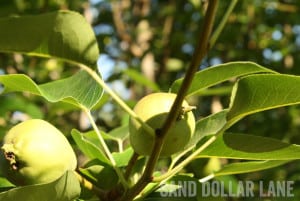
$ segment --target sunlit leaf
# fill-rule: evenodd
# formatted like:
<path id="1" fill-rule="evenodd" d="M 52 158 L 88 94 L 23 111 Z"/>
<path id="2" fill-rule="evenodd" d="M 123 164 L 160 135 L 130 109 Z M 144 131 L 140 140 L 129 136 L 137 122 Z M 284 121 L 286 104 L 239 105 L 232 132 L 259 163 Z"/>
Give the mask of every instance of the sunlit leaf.
<path id="1" fill-rule="evenodd" d="M 101 147 L 98 147 L 90 141 L 87 140 L 84 136 L 84 134 L 80 133 L 78 130 L 74 129 L 71 132 L 71 134 L 75 142 L 79 148 L 85 155 L 86 156 L 91 159 L 98 159 L 102 162 L 110 165 L 111 163 L 106 157 L 104 153 L 101 149 Z"/>
<path id="2" fill-rule="evenodd" d="M 14 187 L 14 185 L 5 178 L 4 177 L 0 177 L 0 189 L 5 188 Z M 0 174 L 1 176 L 1 171 Z"/>
<path id="3" fill-rule="evenodd" d="M 263 74 L 261 75 L 251 75 L 243 78 L 237 82 L 234 89 L 232 94 L 230 106 L 227 117 L 229 122 L 229 126 L 247 115 L 270 109 L 291 105 L 300 104 L 300 76 L 296 76 L 279 74 Z"/>
<path id="4" fill-rule="evenodd" d="M 193 95 L 199 93 L 204 89 L 218 84 L 235 77 L 243 76 L 255 73 L 276 73 L 270 70 L 252 62 L 230 62 L 228 63 L 222 64 L 207 68 L 196 73 L 196 74 L 187 93 L 187 96 Z M 174 93 L 178 92 L 180 86 L 181 86 L 183 79 L 177 79 L 173 84 L 170 91 Z"/>
<path id="5" fill-rule="evenodd" d="M 79 71 L 79 72 L 70 77 L 64 79 L 58 80 L 43 84 L 37 85 L 32 79 L 25 75 L 21 74 L 0 75 L 0 81 L 5 87 L 3 93 L 14 92 L 21 92 L 25 91 L 37 95 L 44 97 L 47 101 L 53 102 L 64 101 L 75 105 L 79 107 L 83 106 L 90 109 L 100 100 L 103 91 L 101 87 L 97 84 L 95 80 L 90 77 L 89 74 L 84 71 Z"/>
<path id="6" fill-rule="evenodd" d="M 238 159 L 257 160 L 293 160 L 300 159 L 300 145 L 290 144 L 271 138 L 257 136 L 253 135 L 245 134 L 225 133 L 225 134 L 218 136 L 216 140 L 199 154 L 199 157 L 209 157 L 232 158 Z"/>
<path id="7" fill-rule="evenodd" d="M 55 57 L 74 62 L 86 64 L 84 65 L 95 67 L 99 55 L 99 51 L 94 33 L 91 27 L 82 15 L 78 13 L 70 11 L 57 11 L 49 13 L 37 15 L 14 17 L 6 17 L 0 19 L 0 27 L 6 27 L 0 29 L 0 52 L 18 52 L 45 57 Z"/>
<path id="8" fill-rule="evenodd" d="M 239 162 L 233 163 L 226 165 L 220 170 L 216 172 L 213 173 L 215 177 L 216 176 L 229 175 L 237 174 L 246 173 L 263 170 L 279 166 L 289 162 L 288 160 L 271 160 L 269 161 L 255 161 Z"/>
<path id="9" fill-rule="evenodd" d="M 216 113 L 201 119 L 196 123 L 195 133 L 193 135 L 191 139 L 186 147 L 194 146 L 195 145 L 204 137 L 210 135 L 214 135 L 224 127 L 227 121 L 226 119 L 227 111 L 228 110 L 223 110 L 223 111 Z"/>
<path id="10" fill-rule="evenodd" d="M 129 148 L 124 151 L 119 153 L 120 152 L 115 152 L 114 151 L 113 156 L 116 162 L 117 166 L 121 167 L 129 165 L 128 164 L 130 159 L 134 152 L 132 148 L 131 147 Z"/>
<path id="11" fill-rule="evenodd" d="M 124 125 L 116 128 L 110 131 L 109 134 L 110 136 L 116 139 L 122 140 L 122 141 L 126 139 L 128 137 L 129 133 L 129 131 L 128 124 L 126 125 Z"/>

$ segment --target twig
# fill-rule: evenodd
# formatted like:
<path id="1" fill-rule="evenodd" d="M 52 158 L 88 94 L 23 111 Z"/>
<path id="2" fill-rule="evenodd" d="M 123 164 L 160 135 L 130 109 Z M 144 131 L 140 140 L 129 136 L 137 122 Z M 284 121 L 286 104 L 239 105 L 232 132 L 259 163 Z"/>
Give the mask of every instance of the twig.
<path id="1" fill-rule="evenodd" d="M 102 147 L 103 148 L 106 155 L 112 164 L 112 165 L 118 176 L 122 184 L 125 188 L 128 188 L 129 185 L 128 184 L 124 177 L 124 176 L 121 170 L 118 168 L 114 159 L 111 152 L 110 151 L 103 138 L 89 110 L 84 109 L 84 111 L 88 117 L 92 126 L 95 131 L 100 142 Z"/>
<path id="2" fill-rule="evenodd" d="M 239 0 L 231 0 L 231 2 L 226 11 L 226 12 L 222 18 L 221 21 L 212 35 L 210 41 L 210 46 L 214 46 L 215 43 L 220 34 L 224 28 L 227 21 L 230 15 L 238 1 Z"/>
<path id="3" fill-rule="evenodd" d="M 120 2 L 116 1 L 112 3 L 112 11 L 114 23 L 116 27 L 117 32 L 121 39 L 124 41 L 128 42 L 129 44 L 133 41 L 132 40 L 131 36 L 127 33 L 125 24 L 124 23 L 122 19 L 122 10 L 120 6 Z"/>
<path id="4" fill-rule="evenodd" d="M 170 48 L 168 48 L 168 47 L 170 43 L 170 36 L 172 32 L 174 21 L 174 14 L 176 14 L 172 12 L 170 15 L 166 16 L 166 19 L 165 19 L 163 28 L 162 33 L 162 37 L 161 41 L 163 50 L 162 55 L 162 64 L 157 73 L 156 74 L 156 78 L 157 80 L 164 71 L 165 71 L 168 59 L 169 59 L 170 53 Z M 170 6 L 174 6 L 176 9 L 176 5 L 174 0 L 170 0 L 169 5 Z"/>
<path id="5" fill-rule="evenodd" d="M 155 134 L 154 130 L 147 124 L 137 115 L 135 113 L 114 91 L 110 89 L 107 85 L 99 76 L 95 71 L 88 67 L 84 65 L 80 64 L 78 64 L 80 68 L 84 70 L 88 73 L 89 73 L 92 78 L 94 78 L 95 81 L 110 95 L 113 100 L 117 102 L 119 106 L 123 109 L 134 119 L 140 123 L 144 130 L 145 129 L 150 135 L 154 136 Z"/>
<path id="6" fill-rule="evenodd" d="M 139 153 L 138 155 L 135 151 L 132 156 L 126 168 L 126 170 L 124 175 L 125 179 L 128 179 L 132 171 L 133 167 L 135 164 L 139 156 Z"/>

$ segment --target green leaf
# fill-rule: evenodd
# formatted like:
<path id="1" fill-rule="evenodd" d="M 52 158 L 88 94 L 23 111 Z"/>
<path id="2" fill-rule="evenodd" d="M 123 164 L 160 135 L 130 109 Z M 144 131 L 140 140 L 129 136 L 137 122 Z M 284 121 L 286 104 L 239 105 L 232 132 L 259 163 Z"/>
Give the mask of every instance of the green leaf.
<path id="1" fill-rule="evenodd" d="M 14 188 L 5 192 L 0 193 L 0 200 L 11 201 L 33 201 L 37 200 L 42 201 L 72 201 L 80 195 L 80 184 L 76 176 L 72 171 L 67 171 L 62 177 L 55 181 L 50 183 L 45 184 L 33 185 L 21 187 Z"/>
<path id="2" fill-rule="evenodd" d="M 4 188 L 8 188 L 13 187 L 15 186 L 5 178 L 4 177 L 0 177 L 0 189 Z M 1 176 L 1 172 L 0 174 Z"/>
<path id="3" fill-rule="evenodd" d="M 70 103 L 79 107 L 83 106 L 90 109 L 99 101 L 102 95 L 103 91 L 101 87 L 97 84 L 95 80 L 91 78 L 87 72 L 83 71 L 79 71 L 79 72 L 70 77 L 64 79 L 58 80 L 43 84 L 38 85 L 32 80 L 27 76 L 22 74 L 0 75 L 0 82 L 5 86 L 4 93 L 20 91 L 26 91 L 36 95 L 42 96 L 47 100 L 51 102 L 55 102 L 62 101 Z"/>
<path id="4" fill-rule="evenodd" d="M 207 158 L 209 157 L 232 158 L 236 159 L 259 160 L 293 160 L 300 159 L 300 145 L 289 144 L 276 139 L 244 134 L 225 133 L 225 134 L 218 136 L 216 140 L 199 154 L 198 157 L 203 157 Z"/>
<path id="5" fill-rule="evenodd" d="M 0 99 L 0 106 L 1 104 L 0 111 L 0 117 L 3 113 L 4 114 L 7 112 L 16 111 L 20 111 L 26 113 L 32 117 L 33 118 L 39 119 L 43 119 L 44 114 L 43 113 L 39 107 L 31 102 L 32 101 L 23 98 L 15 94 L 13 95 L 2 96 Z"/>
<path id="6" fill-rule="evenodd" d="M 139 72 L 135 70 L 131 69 L 127 69 L 123 71 L 124 73 L 125 74 L 137 83 L 141 85 L 145 86 L 151 89 L 155 92 L 156 92 L 160 91 L 159 86 L 154 82 L 150 80 L 142 74 Z"/>
<path id="7" fill-rule="evenodd" d="M 124 125 L 116 128 L 110 131 L 109 133 L 101 132 L 102 137 L 106 140 L 111 140 L 117 143 L 121 151 L 123 148 L 123 141 L 127 138 L 129 133 L 128 132 L 128 125 Z M 93 130 L 86 133 L 85 134 L 86 138 L 92 142 L 96 145 L 101 146 L 99 142 L 99 140 L 95 131 L 94 132 Z"/>
<path id="8" fill-rule="evenodd" d="M 129 131 L 128 124 L 124 125 L 123 125 L 112 130 L 108 133 L 108 135 L 117 140 L 121 140 L 123 141 L 128 137 L 129 133 Z"/>
<path id="9" fill-rule="evenodd" d="M 228 190 L 228 186 L 231 192 L 236 195 L 238 194 L 238 183 L 239 183 L 233 175 L 236 174 L 240 174 L 259 171 L 268 169 L 276 167 L 287 163 L 291 161 L 285 160 L 269 160 L 267 161 L 255 161 L 239 162 L 231 163 L 226 165 L 221 169 L 217 171 L 212 173 L 205 177 L 200 179 L 199 181 L 203 183 L 214 178 L 214 179 L 219 181 L 220 182 L 224 185 L 224 188 Z"/>
<path id="10" fill-rule="evenodd" d="M 98 147 L 102 147 L 102 146 L 99 140 L 97 133 L 93 130 L 86 132 L 83 134 L 86 140 L 87 140 L 93 144 L 94 146 Z M 109 140 L 113 141 L 118 145 L 119 149 L 119 150 L 123 150 L 123 140 L 119 139 L 119 138 L 106 133 L 102 131 L 101 132 L 101 136 L 102 136 L 104 140 Z"/>
<path id="11" fill-rule="evenodd" d="M 226 121 L 227 110 L 223 110 L 219 112 L 206 117 L 199 120 L 196 124 L 195 132 L 192 137 L 187 146 L 185 147 L 190 147 L 195 145 L 204 137 L 209 135 L 213 135 L 215 134 L 223 128 L 226 124 L 227 120 Z"/>
<path id="12" fill-rule="evenodd" d="M 130 159 L 134 152 L 132 148 L 130 147 L 124 151 L 120 153 L 119 152 L 115 152 L 112 154 L 118 167 L 123 167 L 128 165 Z"/>
<path id="13" fill-rule="evenodd" d="M 208 68 L 201 71 L 197 72 L 186 95 L 189 96 L 194 95 L 201 92 L 204 89 L 223 82 L 230 79 L 234 77 L 238 77 L 243 76 L 250 74 L 257 73 L 275 73 L 275 72 L 261 66 L 252 62 L 229 62 L 231 63 L 222 64 L 211 67 Z M 180 86 L 181 86 L 183 79 L 179 79 L 175 81 L 171 87 L 171 92 L 176 93 L 178 92 Z"/>
<path id="14" fill-rule="evenodd" d="M 85 168 L 80 168 L 81 175 L 82 174 L 86 176 L 84 177 L 88 177 L 90 181 L 91 181 L 98 186 L 97 187 L 107 190 L 112 188 L 117 184 L 119 180 L 118 176 L 113 167 L 103 163 L 97 159 L 88 162 L 84 167 Z"/>
<path id="15" fill-rule="evenodd" d="M 77 130 L 75 129 L 74 128 L 71 132 L 72 137 L 79 148 L 84 154 L 86 156 L 91 159 L 98 159 L 102 162 L 106 164 L 111 165 L 111 163 L 106 157 L 102 150 L 97 146 L 90 141 L 85 138 L 84 135 Z"/>
<path id="16" fill-rule="evenodd" d="M 202 96 L 219 96 L 230 95 L 233 87 L 232 85 L 230 86 L 223 86 L 210 88 L 204 89 L 198 92 L 197 91 L 197 95 Z"/>
<path id="17" fill-rule="evenodd" d="M 101 144 L 98 137 L 96 132 L 94 131 L 96 130 L 91 130 L 89 131 L 81 134 L 85 137 L 85 139 L 89 141 L 93 144 L 98 147 L 101 147 Z M 103 138 L 103 139 L 107 140 L 118 141 L 118 139 L 102 131 L 101 130 L 101 134 Z"/>
<path id="18" fill-rule="evenodd" d="M 237 82 L 235 86 L 232 94 L 230 106 L 229 110 L 228 115 L 229 126 L 247 115 L 265 110 L 291 105 L 298 104 L 300 103 L 300 76 L 285 75 L 279 74 L 267 74 L 263 75 L 251 75 L 243 78 Z"/>
<path id="19" fill-rule="evenodd" d="M 58 11 L 39 15 L 0 18 L 0 27 L 6 27 L 1 29 L 0 30 L 0 52 L 18 52 L 45 57 L 55 57 L 70 61 L 84 64 L 88 66 L 96 66 L 97 58 L 98 60 L 99 51 L 94 33 L 92 29 L 83 16 L 78 13 L 70 11 Z"/>
<path id="20" fill-rule="evenodd" d="M 212 174 L 216 177 L 217 176 L 229 175 L 245 173 L 253 172 L 267 169 L 279 166 L 289 162 L 291 161 L 285 160 L 271 160 L 269 161 L 257 161 L 243 162 L 239 162 L 233 163 L 226 165 L 220 170 Z"/>

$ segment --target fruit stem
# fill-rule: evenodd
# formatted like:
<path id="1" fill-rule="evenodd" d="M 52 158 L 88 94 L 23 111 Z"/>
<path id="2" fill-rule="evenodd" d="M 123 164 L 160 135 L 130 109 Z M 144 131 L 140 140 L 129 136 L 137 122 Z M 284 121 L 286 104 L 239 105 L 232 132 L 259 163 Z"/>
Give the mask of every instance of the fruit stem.
<path id="1" fill-rule="evenodd" d="M 92 126 L 95 131 L 105 153 L 112 164 L 113 167 L 116 172 L 117 173 L 120 180 L 122 184 L 126 189 L 127 187 L 128 189 L 129 185 L 124 177 L 124 176 L 121 170 L 118 168 L 114 159 L 111 152 L 110 151 L 103 138 L 91 114 L 90 110 L 83 108 L 84 113 L 85 112 L 89 119 Z"/>
<path id="2" fill-rule="evenodd" d="M 87 66 L 86 66 L 82 64 L 78 64 L 80 68 L 84 70 L 100 85 L 112 98 L 112 99 L 116 101 L 120 107 L 124 109 L 130 116 L 140 123 L 143 128 L 151 135 L 154 136 L 155 134 L 154 130 L 139 117 L 114 91 L 104 82 L 96 72 Z"/>
<path id="3" fill-rule="evenodd" d="M 189 88 L 195 74 L 198 70 L 200 64 L 202 60 L 207 53 L 210 47 L 209 40 L 214 22 L 215 17 L 217 8 L 218 0 L 209 0 L 208 3 L 208 8 L 205 16 L 203 28 L 199 40 L 196 50 L 194 53 L 190 66 L 188 69 L 181 86 L 178 92 L 175 100 L 165 122 L 164 123 L 161 129 L 157 130 L 156 135 L 155 142 L 151 154 L 147 163 L 144 171 L 141 177 L 137 183 L 123 195 L 122 201 L 127 201 L 131 200 L 143 190 L 147 184 L 153 180 L 152 175 L 161 151 L 166 136 L 168 131 L 172 126 L 176 120 L 182 108 L 182 103 L 184 99 L 185 95 Z"/>

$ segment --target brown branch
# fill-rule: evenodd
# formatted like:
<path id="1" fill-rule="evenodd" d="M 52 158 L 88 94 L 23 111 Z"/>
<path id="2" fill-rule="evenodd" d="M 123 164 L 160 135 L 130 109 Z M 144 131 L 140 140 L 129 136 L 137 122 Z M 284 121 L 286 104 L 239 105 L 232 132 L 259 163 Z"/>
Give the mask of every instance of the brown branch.
<path id="1" fill-rule="evenodd" d="M 135 151 L 132 156 L 126 168 L 126 170 L 124 175 L 125 179 L 128 179 L 136 162 L 139 156 Z"/>
<path id="2" fill-rule="evenodd" d="M 151 4 L 150 0 L 135 0 L 134 2 L 133 11 L 133 15 L 136 16 L 140 17 L 144 17 L 148 15 L 150 11 L 150 2 Z"/>
<path id="3" fill-rule="evenodd" d="M 112 4 L 112 11 L 114 23 L 116 27 L 117 32 L 120 38 L 124 41 L 128 42 L 130 44 L 132 42 L 132 38 L 131 38 L 130 34 L 127 33 L 126 27 L 123 21 L 122 16 L 123 11 L 122 13 L 121 3 L 117 1 L 114 1 Z"/>
<path id="4" fill-rule="evenodd" d="M 142 176 L 139 180 L 128 192 L 123 195 L 122 201 L 131 201 L 137 195 L 141 192 L 148 183 L 152 181 L 152 175 L 158 159 L 166 136 L 168 131 L 176 120 L 176 118 L 180 112 L 182 103 L 184 99 L 186 93 L 190 85 L 195 74 L 198 70 L 200 63 L 209 50 L 209 40 L 214 22 L 218 0 L 210 0 L 208 6 L 205 18 L 203 27 L 197 47 L 192 59 L 189 69 L 188 69 L 180 89 L 169 114 L 166 120 L 161 129 L 156 131 L 156 136 L 154 145 L 152 149 L 152 152 L 147 163 L 146 167 Z"/>
<path id="5" fill-rule="evenodd" d="M 169 39 L 173 28 L 174 20 L 174 13 L 173 13 L 170 15 L 166 16 L 162 32 L 162 41 L 163 53 L 162 64 L 157 73 L 156 74 L 156 78 L 157 80 L 164 71 L 165 71 L 167 62 L 169 58 L 170 52 L 170 48 L 167 47 L 169 47 L 170 41 Z M 172 6 L 176 7 L 173 0 L 171 0 L 170 4 L 174 4 Z"/>
<path id="6" fill-rule="evenodd" d="M 181 110 L 181 106 L 185 96 L 189 88 L 195 74 L 198 70 L 201 62 L 207 53 L 210 47 L 209 46 L 209 40 L 212 30 L 217 7 L 217 0 L 210 0 L 206 14 L 204 23 L 203 27 L 198 44 L 198 45 L 194 54 L 189 68 L 188 69 L 178 93 L 170 112 L 160 132 L 160 135 L 156 138 L 163 138 L 166 136 L 167 132 L 171 127 L 175 121 Z"/>

